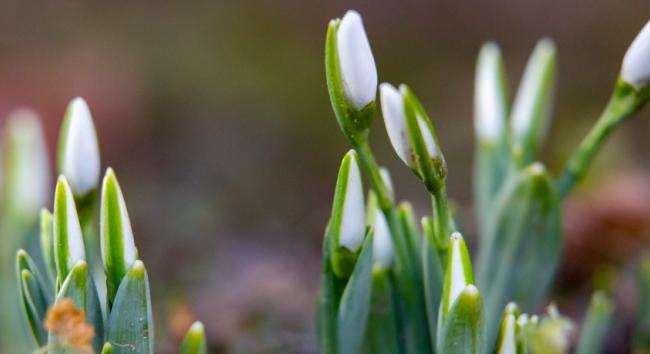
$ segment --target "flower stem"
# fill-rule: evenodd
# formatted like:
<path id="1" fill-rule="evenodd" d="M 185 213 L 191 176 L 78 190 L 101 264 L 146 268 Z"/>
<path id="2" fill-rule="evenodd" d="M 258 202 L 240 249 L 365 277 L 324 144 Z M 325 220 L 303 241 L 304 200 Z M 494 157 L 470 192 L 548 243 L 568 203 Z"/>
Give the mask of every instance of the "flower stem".
<path id="1" fill-rule="evenodd" d="M 650 89 L 645 89 L 638 91 L 626 83 L 619 81 L 609 102 L 597 122 L 582 141 L 577 150 L 573 153 L 557 183 L 556 187 L 561 198 L 565 198 L 573 188 L 585 175 L 590 165 L 607 138 L 620 123 L 637 111 L 644 105 L 650 95 Z"/>
<path id="2" fill-rule="evenodd" d="M 386 185 L 380 173 L 380 170 L 369 144 L 367 138 L 364 134 L 358 134 L 356 138 L 351 142 L 354 148 L 357 152 L 359 156 L 361 164 L 371 185 L 377 196 L 379 206 L 386 215 L 394 208 L 394 202 L 390 195 L 389 189 Z"/>

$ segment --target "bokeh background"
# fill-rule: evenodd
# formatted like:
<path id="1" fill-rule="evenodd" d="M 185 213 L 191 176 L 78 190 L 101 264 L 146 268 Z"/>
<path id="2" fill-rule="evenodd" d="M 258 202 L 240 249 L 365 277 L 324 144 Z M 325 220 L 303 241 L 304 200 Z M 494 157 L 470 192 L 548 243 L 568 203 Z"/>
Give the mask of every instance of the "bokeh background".
<path id="1" fill-rule="evenodd" d="M 319 279 L 320 245 L 330 206 L 338 164 L 347 147 L 330 109 L 324 76 L 323 52 L 326 23 L 352 7 L 362 13 L 382 82 L 408 83 L 422 100 L 437 129 L 449 167 L 449 193 L 458 202 L 472 239 L 471 174 L 473 145 L 472 102 L 474 66 L 479 47 L 485 40 L 497 40 L 504 53 L 513 94 L 529 53 L 539 38 L 547 36 L 555 39 L 559 54 L 555 114 L 542 159 L 556 173 L 605 105 L 627 46 L 650 16 L 648 0 L 597 2 L 585 0 L 485 1 L 186 1 L 36 2 L 5 0 L 0 6 L 0 121 L 17 106 L 32 106 L 43 119 L 52 159 L 64 108 L 73 96 L 83 96 L 89 103 L 98 129 L 103 167 L 114 166 L 124 191 L 141 257 L 146 261 L 152 282 L 159 353 L 171 353 L 192 320 L 204 320 L 213 353 L 315 353 L 313 314 Z M 580 318 L 594 284 L 613 287 L 620 307 L 609 348 L 612 352 L 625 342 L 629 315 L 634 303 L 630 279 L 631 266 L 650 238 L 650 109 L 646 109 L 611 138 L 586 183 L 569 202 L 565 210 L 566 252 L 553 296 L 564 313 Z M 427 193 L 393 153 L 378 115 L 370 136 L 381 163 L 391 168 L 399 197 L 412 200 L 420 216 L 429 212 Z"/>

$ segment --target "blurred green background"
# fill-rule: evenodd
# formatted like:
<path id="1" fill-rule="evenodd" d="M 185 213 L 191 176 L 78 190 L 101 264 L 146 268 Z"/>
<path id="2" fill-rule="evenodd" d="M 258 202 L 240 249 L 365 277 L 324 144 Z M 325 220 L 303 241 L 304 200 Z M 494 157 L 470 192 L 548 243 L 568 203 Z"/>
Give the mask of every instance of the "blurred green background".
<path id="1" fill-rule="evenodd" d="M 319 275 L 321 237 L 328 216 L 338 164 L 347 147 L 330 109 L 324 76 L 323 51 L 327 21 L 351 8 L 361 11 L 378 67 L 380 81 L 409 84 L 421 98 L 438 132 L 449 167 L 449 193 L 458 203 L 471 234 L 472 103 L 474 64 L 481 43 L 495 39 L 504 53 L 513 94 L 528 56 L 538 39 L 547 35 L 558 43 L 559 62 L 555 114 L 543 160 L 556 172 L 603 108 L 616 77 L 624 51 L 650 15 L 648 0 L 608 1 L 352 1 L 194 1 L 30 2 L 10 0 L 0 4 L 0 120 L 16 107 L 30 105 L 42 116 L 52 158 L 64 109 L 72 96 L 83 96 L 90 104 L 99 134 L 103 167 L 114 166 L 124 191 L 141 257 L 147 264 L 152 282 L 160 354 L 171 352 L 192 319 L 204 320 L 213 352 L 244 353 L 314 353 L 313 314 Z M 626 335 L 625 323 L 632 304 L 625 272 L 650 238 L 650 112 L 648 108 L 615 135 L 599 159 L 589 179 L 565 210 L 568 243 L 555 294 L 562 311 L 580 317 L 592 283 L 615 277 L 621 316 L 611 346 Z M 420 214 L 428 213 L 428 196 L 392 151 L 379 115 L 370 134 L 381 163 L 391 168 L 399 197 L 412 200 Z"/>

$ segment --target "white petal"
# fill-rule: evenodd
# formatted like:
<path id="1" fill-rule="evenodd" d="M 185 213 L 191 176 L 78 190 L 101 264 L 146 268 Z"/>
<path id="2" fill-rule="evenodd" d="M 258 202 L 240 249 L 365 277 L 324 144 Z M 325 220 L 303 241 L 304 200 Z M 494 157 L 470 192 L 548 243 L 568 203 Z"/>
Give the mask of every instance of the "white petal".
<path id="1" fill-rule="evenodd" d="M 638 88 L 645 86 L 650 80 L 650 19 L 634 40 L 630 46 L 624 57 L 622 66 L 621 75 L 623 79 Z"/>
<path id="2" fill-rule="evenodd" d="M 343 86 L 346 96 L 358 110 L 363 108 L 370 103 L 375 100 L 377 85 L 377 73 L 375 63 L 369 43 L 363 25 L 361 17 L 358 12 L 351 10 L 346 13 L 342 19 L 337 32 L 337 49 L 340 65 L 341 77 L 343 81 Z"/>
<path id="3" fill-rule="evenodd" d="M 121 217 L 121 222 L 123 238 L 124 255 L 124 259 L 126 264 L 126 269 L 129 269 L 137 259 L 137 251 L 135 246 L 133 233 L 130 220 L 127 209 L 125 201 L 119 184 L 117 185 L 119 206 Z"/>
<path id="4" fill-rule="evenodd" d="M 41 123 L 37 114 L 32 110 L 23 108 L 12 112 L 9 116 L 7 123 L 6 150 L 15 155 L 11 157 L 14 164 L 4 171 L 6 182 L 11 184 L 5 191 L 7 195 L 7 200 L 13 202 L 12 208 L 29 218 L 35 218 L 39 211 L 46 203 L 50 194 L 50 171 L 46 144 Z"/>
<path id="5" fill-rule="evenodd" d="M 451 246 L 450 253 L 452 258 L 451 263 L 451 276 L 449 300 L 449 308 L 451 308 L 458 297 L 469 283 L 465 276 L 465 271 L 461 251 L 461 244 L 462 236 L 456 232 L 451 236 Z"/>
<path id="6" fill-rule="evenodd" d="M 62 173 L 66 176 L 75 195 L 83 195 L 96 188 L 99 180 L 100 168 L 100 162 L 98 142 L 91 114 L 87 104 L 82 98 L 78 97 L 71 101 L 66 114 L 70 115 L 64 142 L 63 155 Z"/>
<path id="7" fill-rule="evenodd" d="M 411 157 L 411 151 L 406 128 L 404 105 L 404 101 L 402 96 L 399 91 L 389 83 L 382 83 L 380 86 L 381 106 L 387 132 L 390 141 L 397 154 L 403 162 L 409 166 L 412 166 Z"/>
<path id="8" fill-rule="evenodd" d="M 81 260 L 85 260 L 85 251 L 83 237 L 80 223 L 77 212 L 74 198 L 69 185 L 66 179 L 60 176 L 58 180 L 63 181 L 64 190 L 66 197 L 66 216 L 67 236 L 68 254 L 67 263 L 68 269 L 72 269 L 77 262 Z"/>
<path id="9" fill-rule="evenodd" d="M 503 334 L 502 340 L 499 347 L 498 354 L 516 354 L 516 345 L 515 328 L 516 320 L 514 315 L 508 314 L 505 319 L 505 331 Z"/>
<path id="10" fill-rule="evenodd" d="M 476 136 L 482 140 L 493 141 L 501 137 L 504 131 L 504 127 L 506 111 L 505 100 L 502 84 L 500 53 L 498 46 L 492 42 L 484 45 L 480 53 L 478 63 L 475 86 L 474 119 Z"/>
<path id="11" fill-rule="evenodd" d="M 374 220 L 373 231 L 373 259 L 375 264 L 383 268 L 388 268 L 392 262 L 393 256 L 393 246 L 389 228 L 384 214 L 377 208 Z"/>
<path id="12" fill-rule="evenodd" d="M 418 115 L 417 119 L 418 121 L 418 126 L 426 147 L 428 153 L 431 158 L 438 157 L 439 155 L 436 143 L 434 137 L 433 139 L 433 134 L 428 124 L 424 120 L 424 118 Z"/>
<path id="13" fill-rule="evenodd" d="M 355 153 L 351 159 L 348 174 L 347 183 L 343 205 L 343 209 L 339 235 L 339 244 L 344 247 L 353 252 L 357 251 L 363 242 L 365 230 L 365 208 L 361 176 L 356 155 Z"/>

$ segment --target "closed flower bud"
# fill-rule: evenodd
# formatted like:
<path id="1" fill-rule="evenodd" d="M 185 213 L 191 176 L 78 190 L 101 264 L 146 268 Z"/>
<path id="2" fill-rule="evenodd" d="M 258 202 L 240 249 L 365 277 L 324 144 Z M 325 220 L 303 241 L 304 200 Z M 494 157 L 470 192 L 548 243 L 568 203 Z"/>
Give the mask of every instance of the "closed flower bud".
<path id="1" fill-rule="evenodd" d="M 474 116 L 475 132 L 479 140 L 492 143 L 502 138 L 506 132 L 507 98 L 505 74 L 503 60 L 498 46 L 494 43 L 486 43 L 481 49 L 477 65 L 475 88 Z"/>
<path id="2" fill-rule="evenodd" d="M 389 227 L 385 217 L 381 210 L 377 209 L 376 208 L 373 225 L 373 259 L 375 266 L 382 268 L 389 268 L 393 259 L 393 245 Z"/>
<path id="3" fill-rule="evenodd" d="M 650 21 L 648 21 L 629 47 L 624 57 L 621 72 L 621 78 L 634 86 L 638 89 L 645 87 L 650 80 Z"/>
<path id="4" fill-rule="evenodd" d="M 66 111 L 60 137 L 58 156 L 58 168 L 60 173 L 66 176 L 74 195 L 78 197 L 84 196 L 97 187 L 99 181 L 100 167 L 99 145 L 91 114 L 87 104 L 83 98 L 77 97 L 70 102 Z"/>
<path id="5" fill-rule="evenodd" d="M 53 218 L 54 246 L 55 261 L 57 269 L 57 279 L 59 286 L 75 264 L 81 260 L 85 260 L 85 248 L 80 224 L 73 195 L 70 187 L 65 177 L 60 175 L 57 183 L 55 193 Z"/>

